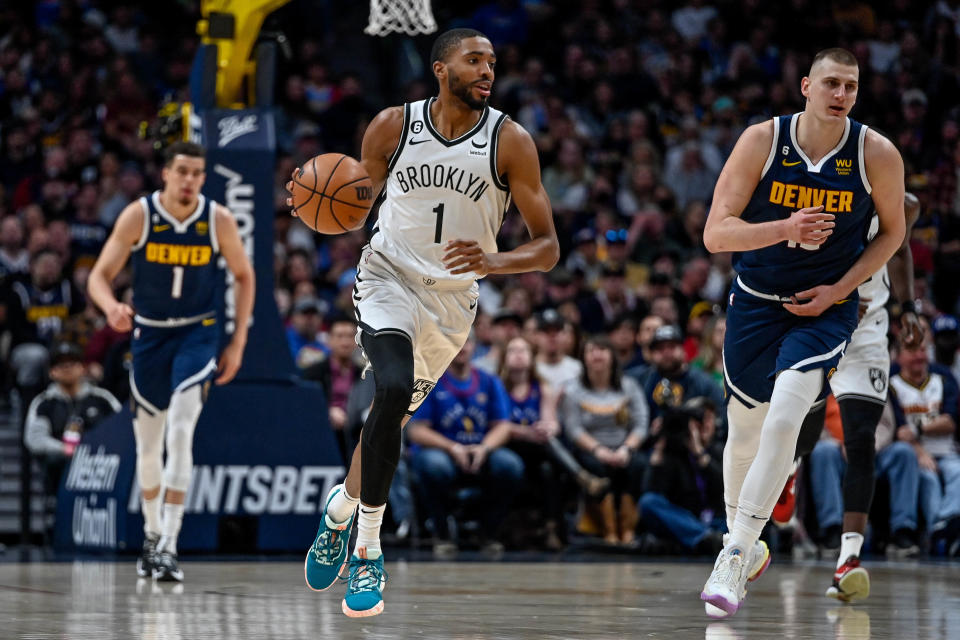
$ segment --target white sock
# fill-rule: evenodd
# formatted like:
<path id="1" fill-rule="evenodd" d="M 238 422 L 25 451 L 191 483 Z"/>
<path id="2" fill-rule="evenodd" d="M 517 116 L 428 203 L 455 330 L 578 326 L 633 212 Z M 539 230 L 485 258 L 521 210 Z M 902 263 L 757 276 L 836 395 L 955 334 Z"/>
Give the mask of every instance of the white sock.
<path id="1" fill-rule="evenodd" d="M 774 507 L 792 467 L 797 439 L 802 421 L 822 389 L 823 381 L 823 371 L 816 369 L 804 372 L 789 370 L 783 371 L 776 380 L 771 397 L 770 407 L 762 426 L 757 454 L 745 477 L 738 503 L 738 511 L 731 534 L 731 544 L 747 550 L 755 544 Z"/>
<path id="2" fill-rule="evenodd" d="M 837 562 L 837 568 L 840 568 L 850 556 L 855 556 L 859 557 L 864 538 L 862 534 L 854 532 L 847 532 L 842 534 L 840 556 Z"/>
<path id="3" fill-rule="evenodd" d="M 162 521 L 161 520 L 161 507 L 162 503 L 161 496 L 161 491 L 154 498 L 149 500 L 141 496 L 141 506 L 144 519 L 144 531 L 147 536 L 159 536 L 161 532 Z"/>
<path id="4" fill-rule="evenodd" d="M 331 524 L 343 524 L 352 516 L 360 501 L 359 498 L 353 498 L 347 492 L 345 484 L 341 484 L 334 487 L 330 492 L 337 492 L 330 501 L 327 507 L 327 516 Z"/>
<path id="5" fill-rule="evenodd" d="M 177 551 L 176 544 L 182 522 L 184 510 L 184 505 L 167 502 L 164 505 L 163 515 L 162 536 L 161 542 L 158 548 L 168 551 L 176 555 Z"/>
<path id="6" fill-rule="evenodd" d="M 727 414 L 728 420 L 728 436 L 723 453 L 724 498 L 726 509 L 728 532 L 733 530 L 737 508 L 744 479 L 757 453 L 763 421 L 769 409 L 769 402 L 752 409 L 743 404 L 732 396 L 729 401 Z"/>
<path id="7" fill-rule="evenodd" d="M 372 507 L 361 504 L 359 509 L 358 524 L 358 535 L 354 554 L 369 559 L 377 559 L 382 554 L 379 535 L 386 506 L 385 504 L 377 507 Z M 366 550 L 363 556 L 361 550 Z"/>

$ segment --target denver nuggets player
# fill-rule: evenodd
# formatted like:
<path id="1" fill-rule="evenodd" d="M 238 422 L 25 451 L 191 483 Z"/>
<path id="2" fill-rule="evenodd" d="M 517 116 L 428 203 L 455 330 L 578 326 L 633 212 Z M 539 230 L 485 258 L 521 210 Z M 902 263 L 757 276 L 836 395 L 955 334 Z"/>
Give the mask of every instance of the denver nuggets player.
<path id="1" fill-rule="evenodd" d="M 240 367 L 254 295 L 254 276 L 231 212 L 200 194 L 205 177 L 204 148 L 192 143 L 178 142 L 168 147 L 162 175 L 165 188 L 128 205 L 122 212 L 89 277 L 88 290 L 91 299 L 103 310 L 111 327 L 118 331 L 133 331 L 131 389 L 135 404 L 134 429 L 137 447 L 137 477 L 142 490 L 145 542 L 137 567 L 138 576 L 167 581 L 182 581 L 184 575 L 178 566 L 176 545 L 191 477 L 193 433 L 210 380 L 217 372 L 216 384 L 229 383 Z M 236 330 L 217 363 L 218 332 L 215 315 L 219 255 L 224 258 L 235 279 Z M 132 254 L 134 309 L 117 300 L 110 285 Z M 164 434 L 166 438 L 167 460 L 163 469 Z"/>
<path id="2" fill-rule="evenodd" d="M 825 395 L 825 378 L 835 369 L 858 322 L 856 288 L 880 269 L 898 249 L 904 236 L 904 169 L 900 155 L 890 141 L 847 117 L 857 98 L 859 71 L 855 57 L 843 48 L 819 51 L 800 87 L 806 101 L 805 111 L 749 127 L 740 138 L 718 180 L 703 240 L 711 252 L 733 251 L 738 276 L 730 293 L 724 353 L 725 380 L 730 397 L 728 408 L 729 435 L 724 454 L 724 484 L 730 537 L 701 593 L 709 616 L 726 617 L 736 612 L 745 597 L 747 580 L 758 578 L 769 562 L 769 550 L 758 539 L 789 473 L 802 420 L 812 406 Z M 868 224 L 875 212 L 879 223 L 877 234 L 865 248 Z"/>
<path id="3" fill-rule="evenodd" d="M 349 564 L 349 577 L 342 609 L 350 617 L 375 616 L 383 611 L 382 591 L 386 581 L 379 535 L 387 495 L 400 454 L 401 430 L 466 341 L 476 312 L 479 279 L 487 275 L 550 270 L 558 260 L 559 248 L 548 199 L 541 183 L 537 151 L 530 135 L 501 112 L 487 106 L 494 79 L 495 54 L 489 39 L 473 29 L 455 29 L 438 36 L 431 53 L 432 69 L 439 83 L 438 97 L 383 110 L 368 126 L 362 145 L 362 162 L 380 195 L 378 222 L 359 262 L 354 299 L 360 329 L 357 336 L 375 376 L 376 394 L 345 483 L 334 488 L 328 497 L 317 537 L 305 560 L 305 579 L 314 591 L 332 586 L 344 563 L 355 510 L 359 504 L 357 544 Z M 510 251 L 497 253 L 496 235 L 511 200 L 517 205 L 532 239 Z M 457 450 L 454 455 L 475 455 Z"/>

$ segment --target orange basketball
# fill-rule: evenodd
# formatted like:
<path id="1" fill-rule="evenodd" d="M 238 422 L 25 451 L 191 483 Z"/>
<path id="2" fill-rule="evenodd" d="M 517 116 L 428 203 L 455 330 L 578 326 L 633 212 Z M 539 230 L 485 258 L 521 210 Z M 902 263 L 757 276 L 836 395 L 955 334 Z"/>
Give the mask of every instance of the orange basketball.
<path id="1" fill-rule="evenodd" d="M 294 177 L 292 191 L 293 210 L 306 225 L 320 233 L 334 235 L 357 229 L 364 223 L 373 202 L 373 186 L 370 178 L 361 164 L 352 157 L 336 153 L 328 153 L 314 157 L 303 165 Z"/>

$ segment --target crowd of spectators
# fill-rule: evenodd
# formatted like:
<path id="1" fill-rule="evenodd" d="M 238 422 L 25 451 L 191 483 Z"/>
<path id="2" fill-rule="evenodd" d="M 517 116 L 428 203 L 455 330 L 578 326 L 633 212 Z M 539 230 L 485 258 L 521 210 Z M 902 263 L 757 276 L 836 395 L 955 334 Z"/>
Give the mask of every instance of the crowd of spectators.
<path id="1" fill-rule="evenodd" d="M 562 544 L 570 505 L 550 494 L 564 487 L 587 496 L 577 507 L 576 527 L 623 545 L 639 531 L 673 539 L 686 548 L 712 548 L 723 525 L 716 487 L 724 431 L 721 358 L 725 297 L 732 274 L 729 255 L 707 253 L 701 239 L 715 179 L 739 134 L 750 124 L 804 108 L 798 85 L 818 48 L 845 46 L 860 59 L 860 94 L 852 115 L 890 136 L 905 156 L 907 188 L 921 200 L 922 213 L 912 237 L 918 307 L 931 323 L 948 323 L 960 310 L 960 11 L 953 0 L 912 0 L 761 3 L 755 0 L 585 0 L 581 1 L 495 0 L 481 6 L 455 1 L 434 8 L 440 27 L 471 26 L 489 34 L 498 52 L 497 77 L 491 101 L 531 132 L 540 154 L 543 182 L 552 204 L 564 256 L 554 271 L 483 279 L 471 356 L 463 355 L 444 380 L 452 403 L 481 370 L 499 389 L 483 420 L 451 426 L 442 410 L 418 416 L 409 433 L 409 472 L 429 494 L 433 532 L 445 540 L 453 495 L 437 498 L 431 479 L 488 473 L 478 491 L 524 477 L 539 498 L 550 545 Z M 0 5 L 0 351 L 4 387 L 31 398 L 47 387 L 50 345 L 63 340 L 82 348 L 87 375 L 124 401 L 128 337 L 114 333 L 83 293 L 88 272 L 122 206 L 159 185 L 160 160 L 153 142 L 138 135 L 164 99 L 185 100 L 200 3 L 176 2 L 153 6 L 104 0 L 48 0 Z M 434 90 L 425 55 L 430 38 L 377 40 L 360 35 L 366 4 L 293 1 L 268 20 L 267 28 L 285 30 L 291 45 L 279 65 L 277 83 L 279 153 L 275 173 L 275 292 L 293 358 L 306 377 L 324 384 L 330 399 L 330 420 L 346 453 L 364 413 L 357 356 L 349 342 L 354 270 L 367 231 L 324 237 L 313 233 L 288 214 L 283 186 L 294 167 L 317 153 L 336 151 L 358 156 L 361 133 L 378 108 L 427 96 Z M 930 356 L 957 370 L 955 325 L 931 335 Z M 507 215 L 498 241 L 505 250 L 524 240 L 527 231 L 517 215 Z M 403 526 L 413 517 L 411 496 L 401 486 L 392 511 Z M 493 528 L 507 504 L 480 507 Z M 516 492 L 515 511 L 529 509 L 520 490 Z M 446 457 L 425 455 L 432 442 Z"/>

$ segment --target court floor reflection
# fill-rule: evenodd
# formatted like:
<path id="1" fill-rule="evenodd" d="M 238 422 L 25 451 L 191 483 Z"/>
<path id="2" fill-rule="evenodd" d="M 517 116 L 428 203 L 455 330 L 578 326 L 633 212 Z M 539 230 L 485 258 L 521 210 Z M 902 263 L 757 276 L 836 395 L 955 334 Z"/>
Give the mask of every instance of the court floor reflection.
<path id="1" fill-rule="evenodd" d="M 864 604 L 842 605 L 822 595 L 833 568 L 827 564 L 777 565 L 751 587 L 745 607 L 730 621 L 714 622 L 705 617 L 698 595 L 710 567 L 704 563 L 621 562 L 617 563 L 390 563 L 384 616 L 359 620 L 347 619 L 340 611 L 342 585 L 326 593 L 312 593 L 303 584 L 301 562 L 183 562 L 187 580 L 183 585 L 160 584 L 135 578 L 132 562 L 0 564 L 0 638 L 132 638 L 142 640 L 168 640 L 272 638 L 446 638 L 468 640 L 503 638 L 654 638 L 724 640 L 756 638 L 784 640 L 805 639 L 881 640 L 887 638 L 960 639 L 960 564 L 884 563 L 872 565 L 873 594 Z"/>

